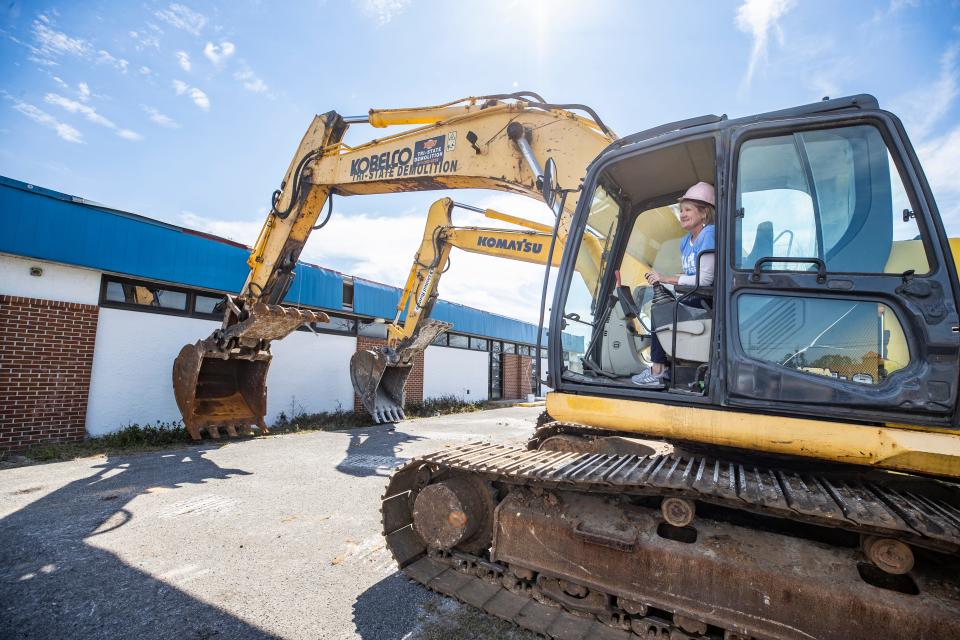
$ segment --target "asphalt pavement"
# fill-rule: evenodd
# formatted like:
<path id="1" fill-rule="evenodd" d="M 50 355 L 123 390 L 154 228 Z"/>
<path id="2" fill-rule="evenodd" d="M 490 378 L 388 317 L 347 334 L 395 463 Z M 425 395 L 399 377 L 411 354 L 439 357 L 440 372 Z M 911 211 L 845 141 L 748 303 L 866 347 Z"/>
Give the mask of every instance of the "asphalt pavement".
<path id="1" fill-rule="evenodd" d="M 380 535 L 379 500 L 391 469 L 412 457 L 448 446 L 479 440 L 520 443 L 526 440 L 542 407 L 515 407 L 337 432 L 309 432 L 194 446 L 138 455 L 100 457 L 0 470 L 0 636 L 5 638 L 190 639 L 317 638 L 379 640 L 431 640 L 443 638 L 529 638 L 528 634 L 409 582 L 396 569 Z"/>

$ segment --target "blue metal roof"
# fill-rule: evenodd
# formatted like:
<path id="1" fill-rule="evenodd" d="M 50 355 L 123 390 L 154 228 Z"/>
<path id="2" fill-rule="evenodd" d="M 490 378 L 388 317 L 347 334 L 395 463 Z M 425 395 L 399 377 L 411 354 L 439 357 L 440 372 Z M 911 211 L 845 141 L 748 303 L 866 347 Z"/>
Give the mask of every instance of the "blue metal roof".
<path id="1" fill-rule="evenodd" d="M 76 197 L 0 176 L 0 252 L 90 268 L 130 276 L 221 291 L 240 291 L 248 273 L 247 259 L 250 249 L 234 242 L 104 206 Z M 532 324 L 441 300 L 435 306 L 433 318 L 453 323 L 455 331 L 504 340 L 535 344 L 537 327 Z M 335 271 L 301 262 L 296 266 L 296 277 L 286 297 L 286 302 L 336 311 L 343 311 L 343 275 Z M 357 278 L 354 284 L 354 314 L 393 319 L 401 289 Z M 564 349 L 582 351 L 582 337 L 578 349 L 575 344 L 577 337 L 564 334 Z"/>
<path id="2" fill-rule="evenodd" d="M 249 270 L 246 264 L 249 249 L 235 243 L 121 211 L 111 209 L 77 198 L 6 178 L 0 176 L 0 219 L 3 231 L 0 235 L 0 252 L 8 253 L 189 286 L 226 291 L 237 291 L 242 287 Z M 297 266 L 296 285 L 287 296 L 287 300 L 330 309 L 340 309 L 342 305 L 342 276 L 336 272 L 302 263 Z"/>

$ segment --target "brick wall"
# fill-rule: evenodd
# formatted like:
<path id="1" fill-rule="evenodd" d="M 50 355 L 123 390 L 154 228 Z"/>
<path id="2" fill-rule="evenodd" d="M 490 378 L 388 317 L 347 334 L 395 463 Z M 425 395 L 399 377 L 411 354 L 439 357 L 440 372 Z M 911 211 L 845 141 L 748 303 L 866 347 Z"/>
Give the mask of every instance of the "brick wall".
<path id="1" fill-rule="evenodd" d="M 503 378 L 502 399 L 525 399 L 528 394 L 532 393 L 532 357 L 516 354 L 503 354 L 502 360 Z"/>
<path id="2" fill-rule="evenodd" d="M 405 387 L 407 404 L 423 402 L 423 385 L 424 355 L 421 351 L 416 357 L 414 361 L 414 366 L 407 379 Z M 384 339 L 375 338 L 364 336 L 358 336 L 356 351 L 360 351 L 377 348 L 386 344 Z M 359 397 L 354 393 L 354 412 L 365 412 Z"/>
<path id="3" fill-rule="evenodd" d="M 85 434 L 85 420 L 98 316 L 97 306 L 4 295 L 0 295 L 0 450 L 15 450 L 43 442 L 81 440 Z"/>

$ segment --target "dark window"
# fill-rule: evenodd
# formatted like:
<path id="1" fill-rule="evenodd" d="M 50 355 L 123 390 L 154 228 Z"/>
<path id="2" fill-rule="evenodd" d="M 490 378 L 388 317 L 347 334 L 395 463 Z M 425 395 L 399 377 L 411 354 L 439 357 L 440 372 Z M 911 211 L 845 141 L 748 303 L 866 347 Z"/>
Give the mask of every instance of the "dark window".
<path id="1" fill-rule="evenodd" d="M 503 344 L 496 340 L 491 343 L 490 371 L 489 398 L 496 401 L 502 397 L 502 366 L 501 368 Z"/>
<path id="2" fill-rule="evenodd" d="M 201 294 L 195 294 L 194 299 L 194 313 L 201 315 L 219 315 L 223 312 L 216 308 L 218 304 L 224 301 L 224 296 L 212 296 Z"/>
<path id="3" fill-rule="evenodd" d="M 448 342 L 448 334 L 444 332 L 437 335 L 432 342 L 433 345 L 442 346 L 447 346 Z"/>
<path id="4" fill-rule="evenodd" d="M 343 286 L 342 294 L 343 302 L 343 308 L 345 309 L 352 310 L 354 303 L 354 283 L 352 279 L 343 279 Z"/>
<path id="5" fill-rule="evenodd" d="M 187 314 L 188 292 L 153 283 L 142 281 L 123 280 L 116 278 L 105 279 L 100 303 L 107 306 L 141 308 L 148 310 Z"/>
<path id="6" fill-rule="evenodd" d="M 358 330 L 359 335 L 369 337 L 386 339 L 387 335 L 387 328 L 385 323 L 365 322 L 361 321 Z"/>
<path id="7" fill-rule="evenodd" d="M 488 342 L 486 339 L 471 337 L 470 340 L 470 348 L 474 350 L 483 351 L 488 351 Z"/>
<path id="8" fill-rule="evenodd" d="M 503 352 L 505 353 L 512 354 L 516 354 L 516 345 L 512 343 L 503 343 Z"/>
<path id="9" fill-rule="evenodd" d="M 357 321 L 353 318 L 329 314 L 330 320 L 324 323 L 312 323 L 313 330 L 320 332 L 346 334 L 353 335 L 356 331 Z M 310 331 L 307 327 L 302 327 L 302 330 Z"/>
<path id="10" fill-rule="evenodd" d="M 469 348 L 469 339 L 467 336 L 455 334 L 449 334 L 449 346 L 459 348 Z"/>

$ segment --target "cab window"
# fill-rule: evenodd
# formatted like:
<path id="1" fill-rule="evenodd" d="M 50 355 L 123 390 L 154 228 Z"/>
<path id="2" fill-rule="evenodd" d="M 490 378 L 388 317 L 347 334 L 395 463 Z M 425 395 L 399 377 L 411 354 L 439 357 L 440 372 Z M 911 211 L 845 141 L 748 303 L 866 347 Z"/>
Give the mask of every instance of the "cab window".
<path id="1" fill-rule="evenodd" d="M 738 180 L 734 262 L 737 268 L 750 269 L 762 258 L 786 257 L 820 259 L 830 272 L 899 274 L 912 269 L 918 274 L 930 272 L 928 254 L 911 204 L 899 174 L 879 130 L 869 124 L 747 140 L 741 147 L 738 160 Z M 813 268 L 808 263 L 774 263 L 765 268 L 784 270 L 807 270 Z"/>

